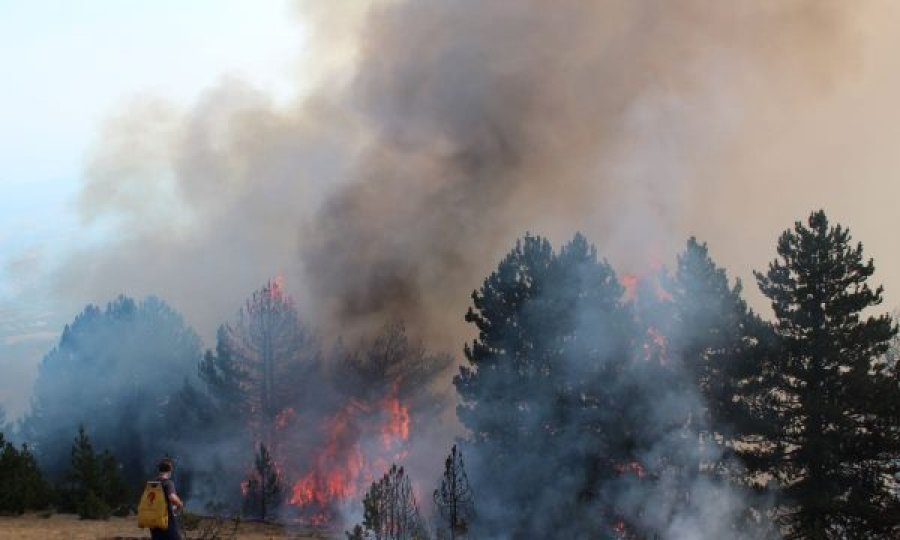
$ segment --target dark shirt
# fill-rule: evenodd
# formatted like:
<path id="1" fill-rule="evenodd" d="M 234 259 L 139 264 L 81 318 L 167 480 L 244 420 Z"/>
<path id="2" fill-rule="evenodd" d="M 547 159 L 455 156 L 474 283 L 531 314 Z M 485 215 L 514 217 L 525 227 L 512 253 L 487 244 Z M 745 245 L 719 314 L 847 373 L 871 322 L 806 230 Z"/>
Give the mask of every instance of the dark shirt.
<path id="1" fill-rule="evenodd" d="M 175 486 L 171 479 L 159 477 L 158 479 L 161 484 L 167 504 L 168 516 L 169 525 L 167 529 L 150 529 L 152 540 L 182 540 L 174 512 L 174 506 L 170 500 L 170 495 L 176 492 Z"/>

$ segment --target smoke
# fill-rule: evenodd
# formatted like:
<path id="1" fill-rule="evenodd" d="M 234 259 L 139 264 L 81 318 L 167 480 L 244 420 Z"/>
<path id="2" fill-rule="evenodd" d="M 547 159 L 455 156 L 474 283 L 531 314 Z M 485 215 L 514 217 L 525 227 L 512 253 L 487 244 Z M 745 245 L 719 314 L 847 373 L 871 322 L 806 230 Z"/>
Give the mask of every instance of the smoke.
<path id="1" fill-rule="evenodd" d="M 66 294 L 103 298 L 122 291 L 162 294 L 208 335 L 244 294 L 275 273 L 283 273 L 309 318 L 334 334 L 377 329 L 386 320 L 403 319 L 424 338 L 442 348 L 458 349 L 466 294 L 516 236 L 529 229 L 560 237 L 584 229 L 619 265 L 638 268 L 669 254 L 707 209 L 728 196 L 718 190 L 738 149 L 765 130 L 772 104 L 802 108 L 809 97 L 823 94 L 843 66 L 852 60 L 856 7 L 837 1 L 742 2 L 731 4 L 693 0 L 686 2 L 562 2 L 549 11 L 540 2 L 395 2 L 371 4 L 299 5 L 311 25 L 313 39 L 305 66 L 314 87 L 291 103 L 279 104 L 237 80 L 223 80 L 186 112 L 145 97 L 110 121 L 93 154 L 78 205 L 83 218 L 103 239 L 76 254 L 59 275 L 55 287 Z"/>
<path id="2" fill-rule="evenodd" d="M 79 302 L 107 298 L 124 290 L 133 295 L 160 294 L 208 337 L 249 292 L 275 274 L 283 275 L 306 320 L 329 336 L 366 337 L 389 321 L 401 320 L 433 350 L 458 352 L 468 331 L 462 323 L 468 296 L 518 236 L 530 229 L 559 239 L 582 229 L 614 263 L 632 271 L 658 266 L 691 231 L 720 243 L 725 261 L 764 261 L 775 235 L 768 230 L 748 248 L 728 246 L 741 225 L 733 216 L 774 220 L 773 232 L 811 206 L 808 189 L 819 185 L 817 178 L 803 176 L 788 201 L 753 207 L 769 197 L 753 192 L 756 171 L 788 171 L 795 158 L 773 153 L 785 167 L 759 168 L 755 149 L 768 148 L 771 135 L 784 133 L 792 118 L 808 119 L 857 65 L 858 29 L 866 8 L 838 0 L 559 1 L 446 1 L 297 4 L 313 36 L 302 74 L 309 89 L 283 104 L 238 80 L 222 80 L 185 111 L 151 97 L 141 97 L 112 118 L 92 153 L 77 208 L 94 240 L 78 250 L 54 277 L 53 291 Z M 675 520 L 670 535 L 690 539 L 698 522 Z M 738 508 L 728 497 L 715 498 L 723 507 Z"/>

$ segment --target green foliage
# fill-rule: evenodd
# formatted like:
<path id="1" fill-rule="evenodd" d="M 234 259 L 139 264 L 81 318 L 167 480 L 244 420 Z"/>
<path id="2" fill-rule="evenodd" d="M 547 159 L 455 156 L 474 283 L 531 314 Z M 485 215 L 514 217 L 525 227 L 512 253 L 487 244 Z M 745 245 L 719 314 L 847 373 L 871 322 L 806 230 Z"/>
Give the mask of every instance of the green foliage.
<path id="1" fill-rule="evenodd" d="M 24 445 L 19 449 L 5 439 L 0 431 L 0 514 L 20 514 L 28 510 L 37 510 L 46 508 L 49 502 L 49 489 L 41 474 L 36 461 L 28 447 Z"/>
<path id="2" fill-rule="evenodd" d="M 757 383 L 739 391 L 740 398 L 756 405 L 756 430 L 745 432 L 745 437 L 756 442 L 741 453 L 754 472 L 765 473 L 780 490 L 781 502 L 779 513 L 790 538 L 863 538 L 896 536 L 900 530 L 900 502 L 892 492 L 890 479 L 898 470 L 897 458 L 900 453 L 900 392 L 896 370 L 884 358 L 898 329 L 889 315 L 866 315 L 865 311 L 882 303 L 882 287 L 871 288 L 867 282 L 874 272 L 874 263 L 863 258 L 862 244 L 853 245 L 847 228 L 829 225 L 825 212 L 819 211 L 781 235 L 777 248 L 778 256 L 764 273 L 755 273 L 761 291 L 770 299 L 775 316 L 776 344 L 760 359 Z"/>
<path id="3" fill-rule="evenodd" d="M 113 455 L 108 451 L 97 453 L 87 435 L 82 425 L 71 449 L 71 464 L 64 483 L 59 489 L 60 510 L 74 512 L 84 519 L 107 519 L 113 510 L 129 503 L 129 493 L 121 477 L 120 466 Z"/>
<path id="4" fill-rule="evenodd" d="M 106 520 L 111 516 L 112 510 L 108 503 L 99 495 L 92 491 L 88 491 L 82 500 L 80 500 L 76 509 L 78 514 L 81 519 L 98 520 Z"/>
<path id="5" fill-rule="evenodd" d="M 264 520 L 271 518 L 283 501 L 284 495 L 284 487 L 280 475 L 270 454 L 265 445 L 260 443 L 249 478 L 246 481 L 246 492 L 244 498 L 244 514 Z"/>

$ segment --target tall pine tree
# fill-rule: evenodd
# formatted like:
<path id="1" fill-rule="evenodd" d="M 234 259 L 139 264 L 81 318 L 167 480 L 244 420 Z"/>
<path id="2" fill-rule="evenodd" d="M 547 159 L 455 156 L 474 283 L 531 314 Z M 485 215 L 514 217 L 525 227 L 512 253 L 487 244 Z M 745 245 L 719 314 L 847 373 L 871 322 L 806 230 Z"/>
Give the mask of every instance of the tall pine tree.
<path id="1" fill-rule="evenodd" d="M 467 477 L 461 452 L 457 450 L 457 446 L 454 444 L 445 462 L 445 467 L 440 487 L 433 492 L 433 499 L 441 518 L 442 523 L 440 528 L 448 533 L 451 540 L 465 536 L 474 516 L 475 507 L 473 494 Z"/>
<path id="2" fill-rule="evenodd" d="M 623 290 L 609 264 L 597 258 L 596 250 L 579 234 L 557 254 L 544 238 L 526 235 L 475 292 L 466 320 L 478 327 L 478 338 L 464 350 L 468 362 L 453 381 L 462 400 L 457 415 L 471 433 L 471 457 L 482 486 L 480 523 L 486 534 L 536 535 L 575 534 L 606 526 L 607 517 L 598 501 L 601 481 L 616 473 L 616 455 L 627 454 L 621 434 L 627 429 L 619 408 L 616 380 L 630 352 L 631 315 L 622 301 Z"/>
<path id="3" fill-rule="evenodd" d="M 889 478 L 898 471 L 897 458 L 900 453 L 900 392 L 896 371 L 883 360 L 897 329 L 890 315 L 867 315 L 865 311 L 882 303 L 882 287 L 871 288 L 867 282 L 874 272 L 874 261 L 864 259 L 862 244 L 852 245 L 848 229 L 830 225 L 824 211 L 817 211 L 782 234 L 777 245 L 778 256 L 764 273 L 756 273 L 757 282 L 774 309 L 778 349 L 768 359 L 761 379 L 770 383 L 758 391 L 769 407 L 759 410 L 775 430 L 755 446 L 759 469 L 772 477 L 782 491 L 782 513 L 789 538 L 894 538 L 900 531 L 900 504 L 890 489 Z"/>
<path id="4" fill-rule="evenodd" d="M 317 341 L 302 323 L 290 297 L 285 294 L 277 281 L 270 281 L 247 300 L 234 324 L 223 325 L 218 332 L 215 353 L 208 352 L 200 366 L 200 374 L 223 414 L 232 421 L 239 419 L 247 425 L 256 442 L 263 442 L 269 450 L 277 453 L 279 441 L 276 432 L 281 414 L 298 404 L 297 388 L 311 369 L 317 367 L 319 352 Z"/>

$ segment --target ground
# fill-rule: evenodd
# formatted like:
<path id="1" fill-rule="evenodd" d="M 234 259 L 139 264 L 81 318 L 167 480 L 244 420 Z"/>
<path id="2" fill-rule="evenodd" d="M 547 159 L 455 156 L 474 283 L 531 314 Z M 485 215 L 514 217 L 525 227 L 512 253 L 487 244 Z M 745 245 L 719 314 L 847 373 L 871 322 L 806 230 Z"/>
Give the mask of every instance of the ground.
<path id="1" fill-rule="evenodd" d="M 16 517 L 0 516 L 0 539 L 35 540 L 116 540 L 149 539 L 149 532 L 138 529 L 135 516 L 124 518 L 112 518 L 106 521 L 80 520 L 76 515 L 37 513 Z M 330 539 L 341 538 L 336 534 L 327 534 L 316 531 L 290 531 L 274 525 L 254 523 L 241 523 L 236 538 L 241 540 L 310 539 Z M 223 535 L 221 540 L 226 540 L 231 535 Z"/>

